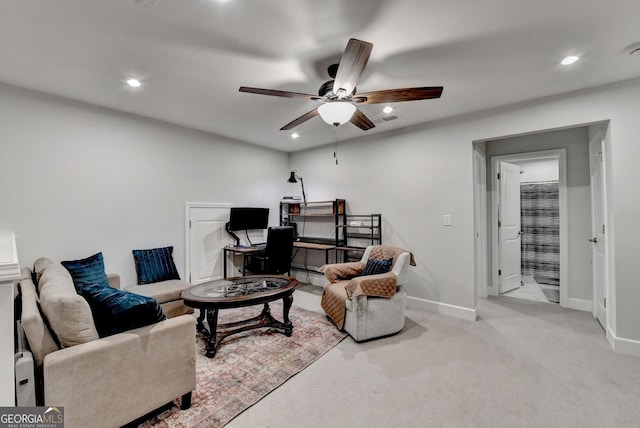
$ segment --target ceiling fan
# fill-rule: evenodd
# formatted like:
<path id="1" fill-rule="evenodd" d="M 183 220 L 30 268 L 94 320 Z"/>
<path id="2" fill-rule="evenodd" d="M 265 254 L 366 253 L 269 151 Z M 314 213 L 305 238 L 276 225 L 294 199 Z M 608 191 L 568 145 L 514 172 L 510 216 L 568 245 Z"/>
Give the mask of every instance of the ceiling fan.
<path id="1" fill-rule="evenodd" d="M 318 95 L 241 86 L 238 91 L 242 92 L 290 98 L 297 98 L 320 102 L 320 106 L 285 125 L 279 130 L 289 130 L 318 115 L 327 123 L 337 127 L 349 121 L 364 131 L 376 127 L 371 120 L 356 107 L 360 104 L 378 104 L 440 98 L 444 87 L 421 87 L 383 90 L 361 93 L 356 93 L 356 84 L 363 72 L 374 44 L 351 38 L 344 51 L 339 64 L 333 64 L 328 69 L 328 73 L 333 79 L 326 82 L 319 87 Z"/>

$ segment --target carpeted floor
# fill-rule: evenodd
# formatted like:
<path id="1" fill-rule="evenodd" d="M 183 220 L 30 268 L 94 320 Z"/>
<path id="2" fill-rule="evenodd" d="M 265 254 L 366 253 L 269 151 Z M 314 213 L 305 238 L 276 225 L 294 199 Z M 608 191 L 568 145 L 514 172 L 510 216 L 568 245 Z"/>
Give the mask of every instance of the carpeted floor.
<path id="1" fill-rule="evenodd" d="M 266 329 L 254 330 L 230 336 L 222 342 L 216 356 L 212 359 L 204 357 L 204 342 L 199 336 L 196 352 L 197 387 L 193 395 L 191 408 L 180 412 L 178 403 L 167 410 L 141 424 L 140 427 L 221 427 L 240 413 L 312 363 L 340 342 L 346 335 L 335 328 L 324 315 L 293 306 L 289 315 L 294 327 L 293 333 L 291 337 Z M 231 322 L 252 317 L 258 314 L 262 308 L 262 305 L 226 312 L 221 312 L 220 323 Z M 282 319 L 282 302 L 271 303 L 271 311 L 277 319 Z"/>
<path id="2" fill-rule="evenodd" d="M 426 427 L 467 428 L 612 427 L 639 428 L 640 409 L 635 398 L 640 396 L 640 358 L 616 353 L 608 342 L 602 329 L 591 313 L 567 309 L 558 305 L 500 296 L 479 301 L 477 323 L 422 310 L 407 308 L 405 328 L 397 335 L 358 344 L 348 337 L 307 368 L 232 420 L 225 428 L 326 428 L 341 427 L 358 428 L 387 427 L 420 428 Z M 320 296 L 300 290 L 295 291 L 294 305 L 320 311 Z"/>

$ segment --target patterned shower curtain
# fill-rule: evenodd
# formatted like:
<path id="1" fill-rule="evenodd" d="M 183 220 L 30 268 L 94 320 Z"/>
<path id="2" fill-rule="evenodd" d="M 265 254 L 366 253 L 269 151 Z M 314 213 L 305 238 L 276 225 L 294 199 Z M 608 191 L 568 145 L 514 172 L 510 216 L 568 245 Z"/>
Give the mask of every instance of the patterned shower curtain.
<path id="1" fill-rule="evenodd" d="M 559 281 L 560 262 L 559 255 L 559 184 L 556 180 L 552 182 L 526 183 L 521 183 L 521 226 L 522 230 L 521 241 L 521 261 L 522 275 L 529 275 L 554 281 Z"/>

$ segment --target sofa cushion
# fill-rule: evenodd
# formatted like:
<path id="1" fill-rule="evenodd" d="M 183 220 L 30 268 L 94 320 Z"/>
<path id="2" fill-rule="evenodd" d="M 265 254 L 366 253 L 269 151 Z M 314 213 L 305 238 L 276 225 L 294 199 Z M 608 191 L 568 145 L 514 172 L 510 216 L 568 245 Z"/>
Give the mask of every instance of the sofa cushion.
<path id="1" fill-rule="evenodd" d="M 172 255 L 173 247 L 168 247 L 139 250 L 132 250 L 138 279 L 138 284 L 146 284 L 169 280 L 180 280 Z"/>
<path id="2" fill-rule="evenodd" d="M 34 283 L 36 287 L 38 294 L 40 291 L 40 279 L 45 268 L 55 263 L 53 261 L 47 258 L 43 257 L 35 260 L 33 269 Z"/>
<path id="3" fill-rule="evenodd" d="M 20 317 L 22 326 L 28 341 L 29 347 L 36 362 L 37 366 L 41 366 L 46 355 L 59 349 L 59 347 L 49 329 L 41 312 L 40 303 L 35 286 L 31 278 L 31 271 L 27 268 L 23 268 L 21 272 L 22 276 L 18 286 L 20 290 L 21 300 L 21 312 Z"/>
<path id="4" fill-rule="evenodd" d="M 170 280 L 149 284 L 139 285 L 128 287 L 125 290 L 138 294 L 156 299 L 161 304 L 172 301 L 180 300 L 180 295 L 183 290 L 193 286 L 191 284 L 181 280 Z"/>
<path id="5" fill-rule="evenodd" d="M 93 312 L 94 318 L 99 335 L 103 337 L 111 335 L 152 324 L 167 319 L 156 299 L 98 284 L 83 286 L 81 293 L 87 300 Z"/>
<path id="6" fill-rule="evenodd" d="M 80 293 L 84 287 L 95 284 L 99 284 L 103 286 L 109 286 L 109 281 L 104 268 L 103 254 L 99 252 L 87 258 L 78 260 L 66 261 L 62 261 L 61 263 L 70 273 L 77 292 Z"/>
<path id="7" fill-rule="evenodd" d="M 77 294 L 72 278 L 68 271 L 60 263 L 54 263 L 49 265 L 42 271 L 39 283 L 41 308 L 44 314 L 62 347 L 68 347 L 94 340 L 99 338 L 88 303 L 83 297 Z"/>
<path id="8" fill-rule="evenodd" d="M 393 258 L 378 260 L 370 259 L 368 260 L 364 269 L 361 274 L 361 276 L 375 275 L 377 274 L 386 273 L 391 270 L 392 266 Z"/>

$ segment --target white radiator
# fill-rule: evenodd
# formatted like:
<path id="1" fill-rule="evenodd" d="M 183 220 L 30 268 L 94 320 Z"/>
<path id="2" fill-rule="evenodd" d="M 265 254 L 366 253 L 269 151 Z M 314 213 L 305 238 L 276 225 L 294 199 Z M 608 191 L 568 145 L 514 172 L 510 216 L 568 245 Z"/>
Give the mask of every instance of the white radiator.
<path id="1" fill-rule="evenodd" d="M 36 394 L 34 370 L 34 361 L 31 352 L 27 351 L 25 346 L 26 338 L 20 321 L 16 321 L 17 343 L 17 349 L 15 355 L 15 379 L 16 401 L 16 406 L 20 407 L 29 406 L 29 407 L 36 406 Z"/>

